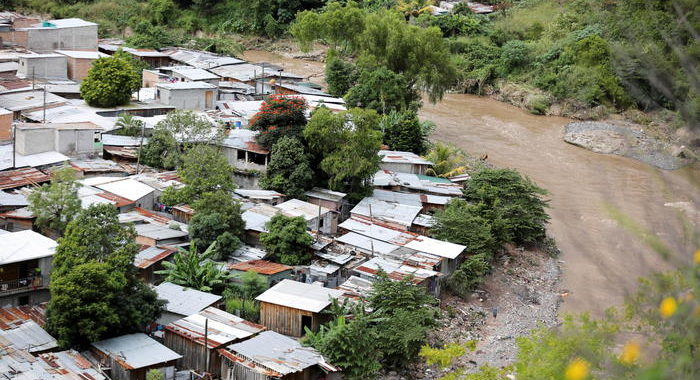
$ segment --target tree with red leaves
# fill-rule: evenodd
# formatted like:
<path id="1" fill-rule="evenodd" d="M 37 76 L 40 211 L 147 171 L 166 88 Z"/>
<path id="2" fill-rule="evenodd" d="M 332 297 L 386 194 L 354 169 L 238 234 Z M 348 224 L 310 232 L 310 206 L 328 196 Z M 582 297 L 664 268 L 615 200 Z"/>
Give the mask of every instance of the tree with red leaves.
<path id="1" fill-rule="evenodd" d="M 305 114 L 307 107 L 304 98 L 279 95 L 270 95 L 263 103 L 259 112 L 255 115 L 251 121 L 250 126 L 251 130 L 261 131 L 257 137 L 257 141 L 260 145 L 269 150 L 276 143 L 278 139 L 284 136 L 297 138 L 301 140 L 303 131 L 306 124 L 306 118 Z"/>

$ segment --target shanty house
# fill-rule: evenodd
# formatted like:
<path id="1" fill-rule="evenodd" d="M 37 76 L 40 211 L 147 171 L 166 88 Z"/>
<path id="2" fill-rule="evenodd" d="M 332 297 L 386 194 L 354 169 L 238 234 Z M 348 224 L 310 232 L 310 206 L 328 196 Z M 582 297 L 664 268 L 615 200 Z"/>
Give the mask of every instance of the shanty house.
<path id="1" fill-rule="evenodd" d="M 15 232 L 27 230 L 32 230 L 34 222 L 36 218 L 32 212 L 31 212 L 27 206 L 10 211 L 0 213 L 0 228 L 11 232 Z"/>
<path id="2" fill-rule="evenodd" d="M 360 219 L 383 222 L 390 226 L 404 230 L 409 230 L 414 220 L 422 210 L 422 206 L 416 206 L 391 202 L 386 201 L 372 197 L 366 197 L 350 211 L 351 216 Z"/>
<path id="3" fill-rule="evenodd" d="M 346 203 L 345 199 L 348 194 L 318 187 L 315 187 L 305 193 L 308 202 L 312 204 L 318 205 L 330 210 L 337 212 L 343 215 L 346 210 Z"/>
<path id="4" fill-rule="evenodd" d="M 285 279 L 255 298 L 260 302 L 260 323 L 272 330 L 287 335 L 297 337 L 303 336 L 306 328 L 317 331 L 321 324 L 326 321 L 327 316 L 320 313 L 331 304 L 332 299 L 340 297 L 344 292 L 338 290 L 326 288 L 322 286 L 303 283 Z"/>
<path id="5" fill-rule="evenodd" d="M 241 170 L 250 170 L 265 171 L 269 160 L 269 151 L 260 146 L 255 139 L 258 132 L 247 129 L 238 129 L 231 129 L 221 143 L 223 148 L 223 152 L 228 161 L 229 165 Z"/>
<path id="6" fill-rule="evenodd" d="M 252 202 L 259 203 L 264 203 L 272 205 L 276 205 L 280 203 L 284 200 L 285 195 L 275 191 L 269 190 L 245 189 L 237 189 L 233 191 L 237 195 Z"/>
<path id="7" fill-rule="evenodd" d="M 242 276 L 245 272 L 252 271 L 262 276 L 266 279 L 268 286 L 272 286 L 285 279 L 291 279 L 293 274 L 293 267 L 265 260 L 253 260 L 249 261 L 241 262 L 230 264 L 226 267 L 231 273 L 237 276 Z"/>
<path id="8" fill-rule="evenodd" d="M 171 248 L 152 246 L 144 246 L 134 258 L 134 265 L 138 271 L 138 276 L 143 279 L 147 283 L 154 283 L 158 277 L 154 272 L 163 269 L 162 262 L 168 259 L 168 258 L 177 251 Z"/>
<path id="9" fill-rule="evenodd" d="M 16 350 L 11 347 L 0 344 L 0 350 L 4 354 L 0 359 L 0 378 L 5 379 L 26 379 L 57 380 L 75 379 L 106 380 L 106 378 L 95 368 L 91 364 L 83 355 L 74 350 L 70 350 L 58 352 L 43 353 L 37 357 L 24 350 Z"/>
<path id="10" fill-rule="evenodd" d="M 0 286 L 0 306 L 32 305 L 48 301 L 49 297 L 48 286 L 49 277 L 52 267 L 52 260 L 57 244 L 54 240 L 30 230 L 0 234 Z"/>
<path id="11" fill-rule="evenodd" d="M 389 170 L 380 170 L 374 175 L 373 182 L 373 187 L 393 191 L 401 191 L 431 195 L 458 197 L 462 195 L 462 186 L 444 178 L 408 173 L 388 171 Z"/>
<path id="12" fill-rule="evenodd" d="M 92 186 L 105 191 L 134 202 L 135 207 L 153 209 L 155 198 L 155 189 L 141 182 L 129 177 L 90 177 L 79 181 L 86 185 Z"/>
<path id="13" fill-rule="evenodd" d="M 164 375 L 164 380 L 175 380 L 175 362 L 183 357 L 144 334 L 136 333 L 121 336 L 93 343 L 91 352 L 101 365 L 110 369 L 106 370 L 112 380 L 145 380 L 147 372 L 153 369 L 160 370 Z"/>
<path id="14" fill-rule="evenodd" d="M 94 154 L 100 151 L 102 147 L 95 143 L 99 141 L 101 128 L 92 122 L 80 122 L 76 123 L 18 123 L 16 126 L 16 139 L 17 153 L 23 155 L 29 155 L 53 151 L 68 155 Z"/>
<path id="15" fill-rule="evenodd" d="M 176 107 L 177 109 L 196 110 L 200 111 L 214 108 L 217 97 L 217 86 L 204 82 L 176 82 L 174 83 L 156 83 L 156 94 L 155 99 L 157 103 Z"/>
<path id="16" fill-rule="evenodd" d="M 222 297 L 214 294 L 208 293 L 174 284 L 169 282 L 164 282 L 154 288 L 159 298 L 168 301 L 163 312 L 157 323 L 161 325 L 167 325 L 172 322 L 199 312 L 204 309 L 217 304 Z"/>
<path id="17" fill-rule="evenodd" d="M 19 56 L 19 66 L 17 72 L 17 77 L 29 79 L 56 80 L 66 80 L 68 71 L 67 66 L 67 59 L 65 55 L 52 53 L 50 54 L 28 54 Z"/>
<path id="18" fill-rule="evenodd" d="M 24 207 L 28 206 L 28 199 L 25 195 L 21 194 L 17 194 L 9 193 L 4 191 L 0 191 L 0 213 L 6 212 L 18 209 Z"/>
<path id="19" fill-rule="evenodd" d="M 165 346 L 180 354 L 182 358 L 177 361 L 177 368 L 182 369 L 189 369 L 201 373 L 205 371 L 216 376 L 220 376 L 221 360 L 217 351 L 231 344 L 245 340 L 265 330 L 265 327 L 248 321 L 219 309 L 212 307 L 208 307 L 200 312 L 173 322 L 165 326 L 163 341 Z"/>
<path id="20" fill-rule="evenodd" d="M 69 19 L 60 19 L 44 21 L 24 29 L 27 33 L 26 48 L 37 53 L 48 53 L 58 50 L 88 50 L 93 51 L 97 50 L 97 33 L 98 25 L 78 18 L 71 18 Z"/>
<path id="21" fill-rule="evenodd" d="M 301 216 L 307 221 L 308 228 L 313 231 L 319 231 L 325 234 L 335 234 L 337 230 L 338 220 L 338 214 L 324 207 L 296 199 L 291 199 L 275 206 L 278 209 L 285 215 L 294 217 Z"/>
<path id="22" fill-rule="evenodd" d="M 410 152 L 381 150 L 377 153 L 381 156 L 380 169 L 398 172 L 416 174 L 425 174 L 428 168 L 433 165 L 433 163 L 422 158 L 414 153 Z"/>
<path id="23" fill-rule="evenodd" d="M 46 303 L 34 306 L 24 306 L 12 307 L 0 309 L 0 344 L 18 350 L 26 351 L 34 355 L 58 349 L 58 342 L 42 328 L 45 323 L 45 315 Z"/>
<path id="24" fill-rule="evenodd" d="M 326 362 L 323 356 L 311 347 L 304 347 L 295 340 L 272 331 L 265 331 L 255 337 L 240 343 L 233 344 L 224 349 L 218 350 L 222 357 L 221 366 L 221 380 L 300 380 L 335 379 L 339 369 Z"/>

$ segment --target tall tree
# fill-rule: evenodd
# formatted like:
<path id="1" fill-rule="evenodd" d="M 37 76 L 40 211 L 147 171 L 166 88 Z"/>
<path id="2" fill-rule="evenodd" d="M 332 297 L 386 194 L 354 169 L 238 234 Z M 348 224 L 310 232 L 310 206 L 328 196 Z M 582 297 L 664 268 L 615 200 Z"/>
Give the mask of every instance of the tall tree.
<path id="1" fill-rule="evenodd" d="M 240 247 L 244 231 L 245 223 L 241 216 L 240 203 L 232 198 L 231 194 L 224 191 L 217 191 L 203 194 L 193 205 L 195 213 L 190 222 L 188 230 L 194 244 L 202 249 L 210 247 L 212 243 L 217 242 L 215 250 L 217 258 L 225 258 Z"/>
<path id="2" fill-rule="evenodd" d="M 315 159 L 318 160 L 317 165 L 328 177 L 328 185 L 332 190 L 341 191 L 349 194 L 350 199 L 358 200 L 371 193 L 373 176 L 379 168 L 379 159 L 378 152 L 381 145 L 381 133 L 377 128 L 379 118 L 376 112 L 370 110 L 354 109 L 336 114 L 325 108 L 319 108 L 314 113 L 304 131 L 304 136 Z"/>
<path id="3" fill-rule="evenodd" d="M 265 173 L 260 180 L 260 186 L 265 189 L 278 191 L 286 195 L 291 198 L 303 198 L 304 192 L 312 187 L 314 173 L 310 166 L 308 155 L 306 153 L 303 145 L 297 138 L 284 136 L 273 145 L 271 152 L 271 158 Z"/>
<path id="4" fill-rule="evenodd" d="M 306 123 L 306 104 L 303 98 L 280 95 L 271 95 L 262 104 L 260 110 L 253 118 L 250 122 L 250 129 L 255 130 L 260 132 L 256 138 L 259 144 L 267 149 L 271 149 L 274 144 L 283 136 L 300 138 Z"/>
<path id="5" fill-rule="evenodd" d="M 65 168 L 53 172 L 51 183 L 43 185 L 37 190 L 30 194 L 28 198 L 30 211 L 34 214 L 36 218 L 35 225 L 39 228 L 47 233 L 56 232 L 59 236 L 63 234 L 68 223 L 77 215 L 81 208 L 81 202 L 78 196 L 78 190 L 79 186 L 75 181 L 75 172 L 70 168 Z"/>
<path id="6" fill-rule="evenodd" d="M 329 51 L 327 58 L 325 70 L 325 79 L 328 86 L 328 91 L 331 95 L 339 97 L 345 96 L 350 89 L 356 84 L 358 74 L 356 66 L 352 63 L 344 60 L 333 53 Z"/>
<path id="7" fill-rule="evenodd" d="M 288 265 L 301 265 L 308 264 L 312 258 L 309 249 L 314 239 L 307 232 L 307 223 L 303 217 L 289 217 L 282 214 L 275 214 L 266 225 L 268 232 L 262 233 L 260 237 L 260 241 L 268 252 L 282 263 Z"/>
<path id="8" fill-rule="evenodd" d="M 385 115 L 380 122 L 380 128 L 382 129 L 384 137 L 384 143 L 388 145 L 391 150 L 412 152 L 420 155 L 424 153 L 428 144 L 425 137 L 422 126 L 415 111 L 404 111 L 402 112 L 393 112 Z"/>
<path id="9" fill-rule="evenodd" d="M 140 88 L 140 74 L 138 70 L 131 61 L 117 55 L 113 56 L 100 58 L 94 61 L 89 71 L 87 76 L 82 82 L 80 88 L 82 98 L 91 106 L 100 107 L 112 107 L 129 103 L 132 93 Z"/>
<path id="10" fill-rule="evenodd" d="M 62 347 L 84 347 L 94 341 L 131 332 L 141 331 L 160 315 L 164 302 L 157 299 L 157 294 L 138 278 L 133 263 L 138 247 L 134 240 L 135 233 L 132 227 L 125 227 L 119 224 L 116 209 L 111 205 L 97 205 L 81 211 L 68 225 L 65 236 L 59 240 L 54 259 L 50 286 L 51 297 L 47 311 L 47 330 L 56 337 Z"/>
<path id="11" fill-rule="evenodd" d="M 155 273 L 164 275 L 164 281 L 206 292 L 214 292 L 220 295 L 223 291 L 227 282 L 231 277 L 229 273 L 221 269 L 212 259 L 214 258 L 216 249 L 216 243 L 212 243 L 204 252 L 200 254 L 195 244 L 191 244 L 188 250 L 180 248 L 179 252 L 175 254 L 173 262 L 163 262 L 164 269 Z"/>
<path id="12" fill-rule="evenodd" d="M 179 189 L 171 187 L 165 190 L 161 196 L 161 200 L 167 204 L 192 203 L 199 199 L 203 194 L 220 191 L 227 192 L 233 191 L 236 187 L 232 177 L 233 169 L 228 163 L 228 161 L 219 148 L 208 145 L 194 145 L 184 154 L 181 167 L 178 168 L 178 174 L 185 186 Z"/>
<path id="13" fill-rule="evenodd" d="M 419 94 L 414 90 L 403 75 L 395 73 L 385 67 L 366 69 L 362 71 L 355 85 L 349 89 L 345 97 L 346 102 L 351 106 L 372 109 L 382 114 L 409 109 L 416 109 L 419 104 L 420 98 Z"/>

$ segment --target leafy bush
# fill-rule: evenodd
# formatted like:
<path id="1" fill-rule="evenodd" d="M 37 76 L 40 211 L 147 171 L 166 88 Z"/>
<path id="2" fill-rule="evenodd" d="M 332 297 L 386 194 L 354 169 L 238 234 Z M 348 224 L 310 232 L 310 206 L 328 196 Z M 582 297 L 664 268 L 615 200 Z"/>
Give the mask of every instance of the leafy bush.
<path id="1" fill-rule="evenodd" d="M 94 61 L 89 71 L 87 76 L 80 85 L 81 96 L 89 105 L 97 107 L 112 107 L 129 103 L 132 93 L 140 88 L 140 74 L 130 60 L 125 59 L 117 55 L 113 56 L 100 58 Z"/>
<path id="2" fill-rule="evenodd" d="M 492 255 L 484 253 L 469 256 L 449 278 L 447 283 L 448 287 L 453 293 L 462 297 L 467 297 L 477 286 L 483 282 L 486 276 L 491 270 Z"/>
<path id="3" fill-rule="evenodd" d="M 358 74 L 356 66 L 352 63 L 344 60 L 329 52 L 326 64 L 325 73 L 325 79 L 328 86 L 328 90 L 331 95 L 341 97 L 345 96 L 350 89 L 356 84 Z"/>
<path id="4" fill-rule="evenodd" d="M 304 265 L 309 263 L 311 259 L 311 255 L 309 251 L 313 239 L 307 232 L 307 221 L 302 217 L 291 217 L 280 214 L 275 214 L 267 224 L 266 229 L 270 232 L 265 232 L 260 235 L 260 241 L 268 253 L 284 265 Z"/>

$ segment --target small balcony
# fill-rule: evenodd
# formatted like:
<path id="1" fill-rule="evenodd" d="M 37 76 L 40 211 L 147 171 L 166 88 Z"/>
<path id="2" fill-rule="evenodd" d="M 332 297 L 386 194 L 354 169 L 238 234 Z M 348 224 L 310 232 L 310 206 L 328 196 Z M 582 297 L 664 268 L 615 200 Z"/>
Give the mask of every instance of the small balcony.
<path id="1" fill-rule="evenodd" d="M 20 278 L 19 279 L 4 281 L 0 281 L 0 296 L 2 296 L 14 294 L 46 288 L 48 281 L 44 280 L 43 276 L 36 276 L 32 277 Z"/>

